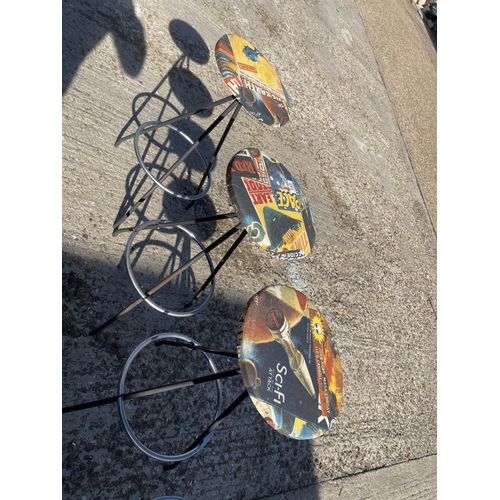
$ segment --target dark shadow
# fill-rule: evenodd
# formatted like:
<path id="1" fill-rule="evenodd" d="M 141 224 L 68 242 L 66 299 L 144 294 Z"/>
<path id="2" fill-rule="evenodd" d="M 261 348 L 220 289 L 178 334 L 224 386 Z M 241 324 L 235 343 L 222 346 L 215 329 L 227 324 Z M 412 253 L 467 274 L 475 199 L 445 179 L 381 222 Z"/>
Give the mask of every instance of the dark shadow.
<path id="1" fill-rule="evenodd" d="M 184 232 L 177 228 L 170 228 L 163 230 L 146 230 L 144 235 L 138 235 L 131 247 L 130 258 L 130 264 L 136 280 L 144 291 L 149 290 L 163 279 L 173 273 L 196 254 L 200 252 L 200 248 Z M 200 287 L 212 272 L 204 258 L 195 268 L 190 267 L 180 274 L 154 294 L 151 298 L 158 305 L 172 311 L 183 311 L 185 305 L 189 304 Z M 191 310 L 207 298 L 210 286 L 201 295 Z M 148 269 L 147 273 L 141 270 Z"/>
<path id="2" fill-rule="evenodd" d="M 139 126 L 146 121 L 156 120 L 160 121 L 168 119 L 189 110 L 195 109 L 212 101 L 211 95 L 206 87 L 189 69 L 189 62 L 193 61 L 199 64 L 206 64 L 209 60 L 210 52 L 203 39 L 195 29 L 184 21 L 177 19 L 170 22 L 169 30 L 173 40 L 182 52 L 182 54 L 172 67 L 151 92 L 139 94 L 134 100 L 132 107 L 133 114 L 117 137 L 117 144 L 128 133 L 132 133 L 136 130 L 129 130 L 133 123 Z M 161 109 L 146 110 L 151 104 L 151 98 L 164 102 Z M 185 108 L 181 110 L 176 109 L 171 100 L 172 94 L 176 96 Z M 210 116 L 212 110 L 204 110 L 199 116 Z M 168 79 L 170 87 L 162 90 L 163 85 Z M 167 107 L 171 107 L 170 112 L 165 113 Z M 142 101 L 138 107 L 137 103 L 138 99 Z M 144 119 L 145 114 L 148 118 Z"/>
<path id="3" fill-rule="evenodd" d="M 169 25 L 169 31 L 173 40 L 186 58 L 200 64 L 205 64 L 209 62 L 210 51 L 200 34 L 189 24 L 179 19 L 173 19 Z"/>
<path id="4" fill-rule="evenodd" d="M 146 123 L 164 122 L 185 112 L 195 110 L 212 102 L 211 94 L 201 80 L 189 70 L 189 62 L 194 61 L 199 64 L 206 64 L 209 59 L 210 51 L 199 34 L 187 23 L 177 19 L 170 22 L 169 29 L 173 40 L 183 53 L 151 92 L 144 92 L 137 95 L 132 101 L 132 115 L 118 135 L 115 146 L 124 143 L 124 147 L 133 147 L 133 135 L 138 127 Z M 139 159 L 156 178 L 160 179 L 174 163 L 206 130 L 189 117 L 181 120 L 172 125 L 141 135 L 139 139 Z M 204 137 L 197 150 L 192 153 L 161 182 L 166 188 L 167 195 L 174 199 L 176 194 L 182 197 L 195 195 L 201 190 L 200 186 L 207 187 L 205 176 L 209 160 L 215 152 L 215 146 L 210 137 Z M 115 223 L 119 222 L 143 195 L 149 196 L 152 178 L 147 183 L 147 172 L 141 179 L 136 171 L 131 171 L 129 178 L 139 182 L 133 190 L 127 181 L 126 194 L 118 213 Z M 198 112 L 197 117 L 207 118 L 213 114 L 212 108 Z M 138 208 L 139 220 L 144 219 L 147 200 L 143 206 Z M 160 218 L 155 213 L 148 218 Z M 143 185 L 149 187 L 139 192 Z M 163 190 L 159 185 L 153 189 Z"/>
<path id="5" fill-rule="evenodd" d="M 187 69 L 182 67 L 173 67 L 168 75 L 169 81 L 171 91 L 179 100 L 184 107 L 185 112 L 196 109 L 211 102 L 212 98 L 207 88 L 198 77 L 197 77 Z M 210 117 L 213 113 L 213 109 L 207 109 L 199 112 L 196 116 L 203 117 Z"/>
<path id="6" fill-rule="evenodd" d="M 224 420 L 205 448 L 172 470 L 165 470 L 161 462 L 151 459 L 134 445 L 122 427 L 116 403 L 65 414 L 62 418 L 62 498 L 133 498 L 141 491 L 141 498 L 155 498 L 166 495 L 174 495 L 188 499 L 263 498 L 316 483 L 311 443 L 287 438 L 270 428 L 248 398 Z M 156 333 L 175 332 L 186 335 L 209 347 L 235 351 L 241 312 L 255 290 L 227 300 L 213 300 L 204 312 L 189 318 L 172 318 L 154 311 L 146 305 L 136 308 L 127 319 L 94 337 L 88 336 L 89 324 L 98 322 L 134 293 L 125 270 L 69 253 L 63 251 L 62 407 L 117 395 L 117 387 L 124 364 L 134 349 L 145 339 Z M 168 397 L 159 395 L 128 402 L 127 415 L 134 431 L 153 451 L 178 453 L 191 443 L 195 435 L 207 426 L 215 417 L 214 381 L 194 387 L 187 387 Z M 144 358 L 135 362 L 127 380 L 131 390 L 148 388 L 170 382 L 171 374 L 182 379 L 210 373 L 207 363 L 195 352 L 162 345 L 144 351 Z M 222 409 L 226 408 L 245 388 L 239 375 L 222 380 Z M 211 355 L 219 371 L 233 369 L 237 363 L 236 359 Z"/>
<path id="7" fill-rule="evenodd" d="M 62 5 L 62 90 L 63 94 L 67 91 L 83 60 L 108 33 L 112 34 L 120 62 L 125 72 L 134 77 L 138 75 L 144 63 L 146 55 L 146 45 L 143 26 L 135 14 L 132 0 L 123 0 L 119 3 L 110 1 L 92 0 L 83 0 L 76 2 L 68 0 L 63 0 Z"/>
<path id="8" fill-rule="evenodd" d="M 437 53 L 437 27 L 436 29 L 430 28 L 425 21 L 423 21 L 425 26 L 425 27 L 428 34 L 436 51 Z"/>
<path id="9" fill-rule="evenodd" d="M 149 121 L 165 121 L 187 111 L 193 110 L 210 103 L 212 99 L 208 90 L 198 77 L 182 66 L 186 61 L 185 56 L 181 56 L 171 69 L 159 82 L 151 92 L 144 92 L 137 95 L 132 102 L 132 115 L 120 132 L 117 138 L 117 144 L 125 137 L 133 133 L 142 124 Z M 197 116 L 208 117 L 213 113 L 212 109 L 200 111 Z M 172 96 L 176 96 L 184 107 L 180 108 L 171 101 Z M 164 89 L 163 87 L 168 80 L 168 84 Z M 136 127 L 131 127 L 134 123 Z M 127 140 L 131 142 L 133 138 Z M 191 121 L 188 117 L 187 121 Z"/>
<path id="10" fill-rule="evenodd" d="M 188 138 L 190 133 L 201 133 L 201 128 L 195 124 L 185 121 L 173 130 L 167 127 L 163 127 L 149 135 L 142 136 L 139 141 L 142 162 L 155 179 L 161 180 L 161 184 L 171 192 L 165 191 L 162 187 L 155 185 L 153 181 L 139 164 L 135 165 L 127 175 L 125 185 L 125 194 L 115 220 L 115 224 L 128 213 L 131 208 L 138 204 L 134 212 L 120 225 L 120 229 L 124 227 L 134 227 L 138 224 L 150 219 L 166 218 L 170 220 L 181 220 L 192 217 L 193 212 L 187 208 L 189 201 L 175 195 L 191 196 L 195 195 L 207 167 L 207 155 L 214 149 L 195 150 L 164 179 L 163 178 L 168 170 L 187 149 L 191 144 Z M 163 209 L 160 213 L 150 213 L 146 216 L 151 199 L 163 195 L 163 207 L 170 207 L 168 215 Z M 211 201 L 202 202 L 203 198 L 196 201 L 198 216 L 214 215 L 215 210 Z M 199 215 L 199 207 L 203 207 L 206 211 Z M 150 195 L 146 196 L 154 186 L 155 190 Z"/>

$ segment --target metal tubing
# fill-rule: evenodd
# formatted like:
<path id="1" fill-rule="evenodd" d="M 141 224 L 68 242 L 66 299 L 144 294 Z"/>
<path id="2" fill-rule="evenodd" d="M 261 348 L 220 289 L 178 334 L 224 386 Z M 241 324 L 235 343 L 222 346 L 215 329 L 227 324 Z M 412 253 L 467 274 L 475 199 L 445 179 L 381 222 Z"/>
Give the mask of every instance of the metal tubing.
<path id="1" fill-rule="evenodd" d="M 155 229 L 169 227 L 174 227 L 180 225 L 184 225 L 195 224 L 230 218 L 237 217 L 237 212 L 229 212 L 231 213 L 221 214 L 217 215 L 179 221 L 168 221 L 165 219 L 159 219 L 157 225 L 151 225 L 151 229 Z M 132 232 L 137 228 L 125 228 L 121 229 L 114 229 L 113 236 L 123 232 Z"/>
<path id="2" fill-rule="evenodd" d="M 167 345 L 186 348 L 190 350 L 200 350 L 207 353 L 220 355 L 228 357 L 237 358 L 238 356 L 237 352 L 225 350 L 211 348 L 204 346 L 199 346 L 189 343 L 189 344 L 170 341 L 168 340 L 162 340 L 155 342 L 155 346 Z"/>
<path id="3" fill-rule="evenodd" d="M 137 203 L 133 206 L 113 225 L 113 229 L 119 227 L 124 221 L 128 219 L 131 214 L 135 212 L 140 205 L 153 194 L 156 189 L 177 166 L 198 147 L 200 143 L 225 117 L 235 106 L 239 105 L 239 101 L 231 103 L 224 111 L 200 136 L 188 149 L 160 178 L 157 183 L 155 182 L 151 188 L 145 193 Z M 134 145 L 136 155 L 143 168 L 146 169 L 145 164 L 143 167 L 143 162 L 139 151 L 137 142 L 141 126 L 135 134 Z M 160 123 L 157 127 L 161 125 Z"/>
<path id="4" fill-rule="evenodd" d="M 192 305 L 198 298 L 199 296 L 208 285 L 212 279 L 218 272 L 222 267 L 230 256 L 241 242 L 248 232 L 244 229 L 223 257 L 214 270 L 201 287 L 190 302 L 183 307 L 186 309 Z"/>
<path id="5" fill-rule="evenodd" d="M 196 385 L 203 383 L 230 377 L 241 373 L 240 369 L 226 370 L 228 371 L 219 372 L 191 379 L 184 380 L 179 382 L 168 384 L 149 389 L 131 392 L 94 401 L 68 407 L 62 409 L 63 414 L 108 404 L 115 403 L 121 396 L 123 400 L 136 399 L 147 396 Z M 178 346 L 182 346 L 182 344 L 164 342 L 163 343 Z"/>
<path id="6" fill-rule="evenodd" d="M 194 201 L 201 198 L 207 194 L 211 184 L 211 180 L 210 171 L 198 188 L 196 195 L 182 195 L 173 191 L 164 185 L 159 181 L 165 179 L 178 164 L 173 166 L 164 174 L 160 180 L 157 179 L 146 166 L 139 151 L 138 136 L 142 133 L 141 131 L 149 125 L 147 124 L 158 124 L 158 121 L 154 121 L 150 122 L 147 122 L 140 126 L 135 135 L 134 142 L 134 149 L 141 167 L 152 181 L 155 183 L 166 192 L 179 198 Z M 191 144 L 190 148 L 186 154 L 188 155 L 195 150 L 205 165 L 205 172 L 207 171 L 208 163 L 204 156 L 198 148 L 192 148 L 194 142 L 188 135 L 174 127 L 173 125 L 168 124 L 167 127 L 181 136 L 189 143 Z M 204 191 L 201 191 L 201 187 L 205 181 L 206 177 L 208 177 L 207 185 Z M 177 160 L 180 161 L 186 157 Z"/>
<path id="7" fill-rule="evenodd" d="M 143 131 L 146 133 L 155 130 L 160 127 L 165 125 L 172 124 L 182 119 L 187 118 L 204 110 L 209 109 L 216 107 L 236 98 L 233 94 L 215 102 L 209 104 L 192 111 L 184 113 L 166 121 L 160 123 Z M 118 147 L 121 143 L 134 137 L 135 133 L 118 139 L 113 146 Z"/>
<path id="8" fill-rule="evenodd" d="M 168 177 L 168 175 L 197 148 L 204 138 L 208 136 L 235 106 L 242 106 L 237 102 L 232 102 L 224 112 L 209 126 L 177 161 L 158 179 L 156 183 L 159 184 Z M 143 132 L 140 127 L 135 135 L 134 144 L 136 155 L 142 166 L 147 170 L 142 160 L 138 145 L 138 137 Z"/>
<path id="9" fill-rule="evenodd" d="M 155 452 L 147 447 L 137 438 L 130 425 L 126 416 L 124 400 L 120 396 L 117 402 L 121 421 L 126 432 L 135 445 L 151 458 L 168 463 L 175 462 L 189 458 L 200 451 L 209 441 L 213 434 L 206 435 L 204 440 L 187 453 L 183 453 L 179 455 L 166 455 Z M 122 371 L 118 388 L 118 394 L 123 394 L 125 390 L 125 381 L 132 362 L 145 346 L 166 338 L 173 338 L 197 345 L 200 344 L 193 339 L 181 334 L 171 333 L 163 333 L 150 337 L 137 346 L 127 360 Z M 215 383 L 217 387 L 217 402 L 215 418 L 220 416 L 222 408 L 222 388 L 220 380 L 216 380 Z M 217 369 L 209 354 L 202 352 L 203 357 L 208 361 L 213 373 L 217 373 Z"/>
<path id="10" fill-rule="evenodd" d="M 162 313 L 178 317 L 185 317 L 193 315 L 202 310 L 206 307 L 213 296 L 216 284 L 215 279 L 212 279 L 210 292 L 201 305 L 190 311 L 185 310 L 181 311 L 170 310 L 163 307 L 154 302 L 151 297 L 147 296 L 137 280 L 135 276 L 131 261 L 130 259 L 133 241 L 139 232 L 157 224 L 159 220 L 152 220 L 144 223 L 139 226 L 133 231 L 126 244 L 125 256 L 127 271 L 134 286 L 139 295 L 144 299 L 146 303 L 154 309 Z M 204 251 L 205 247 L 201 240 L 184 226 L 176 223 L 177 229 L 184 233 L 198 245 L 200 250 Z M 206 252 L 205 256 L 211 272 L 215 270 L 210 254 Z"/>
<path id="11" fill-rule="evenodd" d="M 234 122 L 235 121 L 242 106 L 238 100 L 237 106 L 230 119 L 228 124 L 221 137 L 212 157 L 202 178 L 197 189 L 197 193 L 200 192 L 204 182 L 207 177 L 211 171 L 214 163 L 223 144 Z M 185 208 L 188 209 L 194 204 L 194 200 Z"/>
<path id="12" fill-rule="evenodd" d="M 239 223 L 222 236 L 212 243 L 182 266 L 161 281 L 144 294 L 147 298 L 152 295 L 170 281 L 191 266 L 201 258 L 219 245 L 228 238 L 237 232 L 241 227 L 241 223 Z M 100 332 L 112 324 L 142 302 L 144 301 L 144 297 L 140 297 L 130 304 L 99 327 L 90 332 L 89 335 L 94 335 Z"/>

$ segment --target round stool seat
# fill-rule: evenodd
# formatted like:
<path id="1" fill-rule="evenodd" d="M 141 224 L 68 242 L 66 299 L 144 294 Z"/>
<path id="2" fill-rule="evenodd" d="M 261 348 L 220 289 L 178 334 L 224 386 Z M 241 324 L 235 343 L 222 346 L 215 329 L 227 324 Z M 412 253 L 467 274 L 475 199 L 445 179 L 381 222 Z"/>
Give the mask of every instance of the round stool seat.
<path id="1" fill-rule="evenodd" d="M 330 429 L 339 413 L 342 401 L 343 378 L 340 355 L 325 318 L 305 295 L 290 287 L 282 285 L 272 285 L 263 289 L 252 297 L 242 315 L 242 327 L 238 337 L 238 354 L 242 378 L 253 403 L 269 425 L 282 434 L 297 439 L 311 439 L 322 435 Z"/>
<path id="2" fill-rule="evenodd" d="M 215 47 L 215 55 L 217 64 L 224 81 L 246 110 L 257 119 L 268 125 L 278 127 L 285 125 L 289 120 L 289 103 L 286 91 L 278 75 L 268 61 L 250 42 L 235 34 L 228 34 L 220 38 Z"/>
<path id="3" fill-rule="evenodd" d="M 298 182 L 282 164 L 256 148 L 247 148 L 237 153 L 229 163 L 226 174 L 227 187 L 231 201 L 237 208 L 238 218 L 245 227 L 251 239 L 273 255 L 285 259 L 295 259 L 304 257 L 310 253 L 315 240 L 314 222 L 309 204 Z"/>

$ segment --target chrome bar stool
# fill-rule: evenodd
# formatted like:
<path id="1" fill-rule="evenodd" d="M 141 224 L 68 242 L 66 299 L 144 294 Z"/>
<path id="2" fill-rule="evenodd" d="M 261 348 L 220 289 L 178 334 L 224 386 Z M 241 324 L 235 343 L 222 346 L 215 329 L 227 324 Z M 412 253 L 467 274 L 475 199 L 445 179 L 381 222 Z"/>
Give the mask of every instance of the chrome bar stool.
<path id="1" fill-rule="evenodd" d="M 206 195 L 210 187 L 211 175 L 218 154 L 242 106 L 254 117 L 265 124 L 276 127 L 284 126 L 289 120 L 289 101 L 287 93 L 278 75 L 266 58 L 251 43 L 235 34 L 229 34 L 220 38 L 215 47 L 215 57 L 221 75 L 232 94 L 224 98 L 165 121 L 153 121 L 142 124 L 135 133 L 122 137 L 116 141 L 115 147 L 129 139 L 134 138 L 134 149 L 139 163 L 154 184 L 142 197 L 115 222 L 113 235 L 118 234 L 117 230 L 158 187 L 170 194 L 186 200 L 194 201 Z M 183 154 L 158 178 L 153 175 L 144 161 L 139 142 L 141 136 L 151 139 L 151 133 L 161 127 L 166 126 L 180 133 L 172 124 L 208 109 L 212 109 L 227 103 L 231 103 L 196 140 L 191 140 L 191 144 Z M 203 140 L 230 114 L 230 118 L 210 160 L 206 161 L 206 167 L 202 178 L 194 195 L 181 194 L 168 188 L 164 182 L 183 161 L 196 150 L 198 150 Z"/>
<path id="2" fill-rule="evenodd" d="M 120 318 L 143 301 L 156 310 L 171 316 L 182 317 L 190 316 L 199 312 L 207 306 L 213 295 L 215 288 L 215 277 L 232 253 L 248 233 L 251 240 L 272 256 L 283 259 L 299 259 L 308 255 L 312 250 L 315 240 L 315 226 L 311 210 L 304 192 L 298 182 L 281 162 L 256 148 L 246 148 L 235 154 L 228 165 L 226 173 L 226 183 L 231 203 L 236 207 L 236 212 L 179 221 L 172 221 L 161 219 L 146 221 L 131 231 L 126 247 L 125 256 L 128 273 L 134 286 L 140 297 L 89 334 L 93 335 L 100 332 Z M 131 252 L 135 238 L 143 231 L 170 230 L 176 228 L 196 243 L 200 250 L 197 254 L 168 275 L 163 277 L 156 285 L 147 290 L 143 289 L 136 278 L 131 261 Z M 180 309 L 173 309 L 158 304 L 150 297 L 164 286 L 204 257 L 211 273 L 191 299 Z M 200 239 L 184 226 L 237 217 L 239 222 L 228 231 L 206 247 Z M 211 259 L 210 252 L 236 233 L 240 233 L 216 267 Z M 208 295 L 200 305 L 195 304 L 206 287 L 210 287 Z"/>
<path id="3" fill-rule="evenodd" d="M 120 378 L 117 396 L 63 408 L 63 413 L 78 411 L 111 403 L 118 403 L 120 418 L 126 432 L 134 444 L 149 457 L 166 463 L 170 469 L 196 454 L 207 445 L 225 418 L 249 396 L 257 411 L 272 428 L 284 436 L 299 440 L 318 438 L 328 432 L 335 423 L 341 409 L 343 389 L 343 374 L 339 350 L 325 318 L 309 298 L 294 288 L 284 285 L 271 285 L 264 288 L 250 298 L 241 314 L 239 330 L 236 337 L 236 351 L 232 352 L 202 346 L 192 338 L 177 333 L 164 333 L 150 337 L 139 344 L 126 361 Z M 192 441 L 181 453 L 170 455 L 154 451 L 143 443 L 129 425 L 124 401 L 189 387 L 207 382 L 216 383 L 217 396 L 214 421 Z M 167 384 L 150 389 L 126 393 L 126 381 L 131 365 L 142 350 L 151 345 L 167 345 L 177 348 L 201 351 L 211 370 L 210 374 Z M 222 393 L 221 380 L 240 374 L 244 387 L 243 392 L 222 412 Z M 218 373 L 210 354 L 225 356 L 238 359 L 238 367 Z"/>

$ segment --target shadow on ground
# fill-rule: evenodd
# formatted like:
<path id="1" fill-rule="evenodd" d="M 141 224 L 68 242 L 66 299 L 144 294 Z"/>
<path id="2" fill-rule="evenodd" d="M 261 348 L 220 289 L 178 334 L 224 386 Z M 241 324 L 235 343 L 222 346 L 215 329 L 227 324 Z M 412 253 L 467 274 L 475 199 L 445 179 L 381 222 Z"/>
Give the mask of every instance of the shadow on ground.
<path id="1" fill-rule="evenodd" d="M 261 498 L 314 483 L 314 462 L 309 443 L 287 438 L 270 429 L 248 399 L 230 414 L 205 448 L 173 470 L 166 470 L 162 463 L 147 456 L 132 443 L 122 426 L 116 403 L 101 406 L 63 415 L 62 450 L 63 499 L 105 498 L 152 499 L 165 495 L 176 495 L 188 499 L 248 499 Z M 131 352 L 140 342 L 154 334 L 170 331 L 185 334 L 205 345 L 234 351 L 240 315 L 249 297 L 237 297 L 232 301 L 213 299 L 205 311 L 190 318 L 171 318 L 142 304 L 108 329 L 93 337 L 87 335 L 90 330 L 137 296 L 122 265 L 111 267 L 63 252 L 63 381 L 62 406 L 69 406 L 116 395 L 121 370 Z M 167 397 L 159 395 L 128 402 L 127 413 L 131 427 L 145 444 L 154 451 L 175 454 L 182 451 L 215 417 L 215 382 L 204 386 L 189 387 Z M 171 346 L 152 349 L 133 365 L 128 383 L 132 391 L 169 382 L 173 373 L 182 379 L 209 373 L 207 362 L 189 351 L 173 352 Z M 244 389 L 241 377 L 222 379 L 222 408 L 226 408 Z M 219 370 L 232 369 L 238 363 L 232 358 L 212 356 Z"/>
<path id="2" fill-rule="evenodd" d="M 85 0 L 73 3 L 69 0 L 63 0 L 62 7 L 62 94 L 66 92 L 83 61 L 94 48 L 108 33 L 112 34 L 121 65 L 128 75 L 137 76 L 142 68 L 146 55 L 146 44 L 144 36 L 144 28 L 134 12 L 133 2 L 129 0 L 121 0 L 119 9 L 114 2 L 105 2 L 98 0 Z"/>

